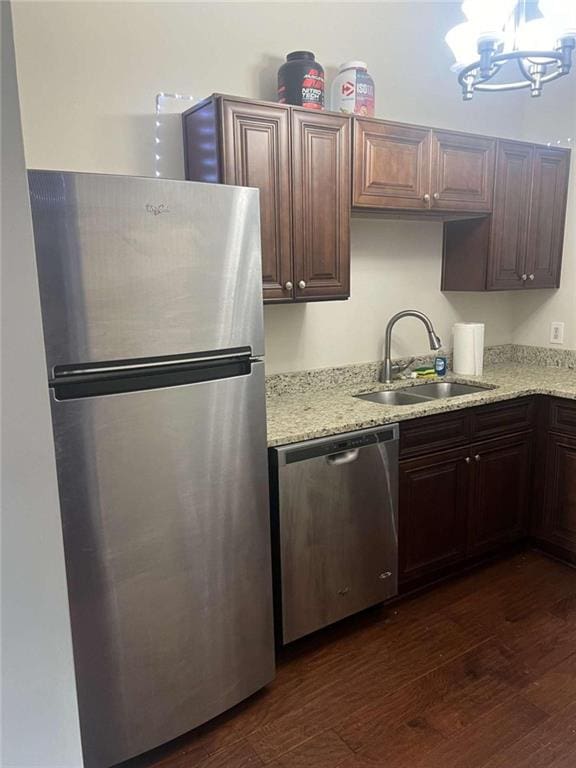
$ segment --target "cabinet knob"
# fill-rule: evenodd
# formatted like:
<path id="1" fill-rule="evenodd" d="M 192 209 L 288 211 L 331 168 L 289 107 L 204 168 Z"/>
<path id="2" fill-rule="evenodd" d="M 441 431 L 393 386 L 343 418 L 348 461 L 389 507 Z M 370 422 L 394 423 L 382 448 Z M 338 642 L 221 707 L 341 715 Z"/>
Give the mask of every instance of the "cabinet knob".
<path id="1" fill-rule="evenodd" d="M 535 275 L 534 274 L 530 274 L 528 277 L 530 281 L 533 281 L 535 279 Z"/>
<path id="2" fill-rule="evenodd" d="M 465 460 L 466 463 L 469 464 L 471 463 L 471 459 L 470 457 L 466 457 Z"/>
<path id="3" fill-rule="evenodd" d="M 298 283 L 298 287 L 303 290 L 304 289 L 306 288 L 306 283 L 304 280 L 300 280 Z"/>
<path id="4" fill-rule="evenodd" d="M 522 282 L 523 281 L 527 281 L 528 277 L 528 275 L 527 274 L 523 274 L 521 277 Z"/>
<path id="5" fill-rule="evenodd" d="M 284 286 L 285 290 L 290 291 L 293 289 L 293 283 L 289 281 L 287 281 Z"/>
<path id="6" fill-rule="evenodd" d="M 427 203 L 430 202 L 430 195 L 427 193 L 426 192 L 423 196 L 423 201 Z"/>
<path id="7" fill-rule="evenodd" d="M 481 458 L 482 457 L 478 454 L 477 453 L 474 457 L 474 458 L 476 462 L 480 462 Z"/>
<path id="8" fill-rule="evenodd" d="M 435 200 L 439 200 L 440 196 L 438 192 L 435 192 L 433 195 L 433 199 Z"/>
<path id="9" fill-rule="evenodd" d="M 381 580 L 385 580 L 389 578 L 393 575 L 391 571 L 385 571 L 381 573 L 380 573 L 378 578 Z"/>

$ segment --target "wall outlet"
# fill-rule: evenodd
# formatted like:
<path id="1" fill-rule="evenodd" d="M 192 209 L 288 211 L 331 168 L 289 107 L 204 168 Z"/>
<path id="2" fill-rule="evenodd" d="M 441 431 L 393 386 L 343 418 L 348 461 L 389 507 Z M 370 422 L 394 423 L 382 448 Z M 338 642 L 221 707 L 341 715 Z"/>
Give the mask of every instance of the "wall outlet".
<path id="1" fill-rule="evenodd" d="M 564 344 L 564 322 L 551 322 L 550 343 L 555 344 Z"/>

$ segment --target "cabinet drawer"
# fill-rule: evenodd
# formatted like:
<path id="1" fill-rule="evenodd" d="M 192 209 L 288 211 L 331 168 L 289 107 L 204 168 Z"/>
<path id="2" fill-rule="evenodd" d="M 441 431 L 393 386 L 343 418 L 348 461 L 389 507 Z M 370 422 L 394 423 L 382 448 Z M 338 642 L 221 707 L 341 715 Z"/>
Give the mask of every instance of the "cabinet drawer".
<path id="1" fill-rule="evenodd" d="M 436 415 L 412 420 L 400 424 L 400 458 L 406 458 L 444 449 L 461 446 L 469 442 L 470 437 L 469 420 L 469 412 L 464 410 L 452 413 L 443 413 Z"/>
<path id="2" fill-rule="evenodd" d="M 565 400 L 561 399 L 553 399 L 550 404 L 549 427 L 551 431 L 556 431 L 565 433 L 576 436 L 576 401 Z"/>
<path id="3" fill-rule="evenodd" d="M 516 432 L 524 431 L 532 428 L 534 421 L 535 407 L 534 398 L 526 398 L 518 400 L 509 401 L 479 408 L 471 412 L 471 437 L 475 440 Z"/>

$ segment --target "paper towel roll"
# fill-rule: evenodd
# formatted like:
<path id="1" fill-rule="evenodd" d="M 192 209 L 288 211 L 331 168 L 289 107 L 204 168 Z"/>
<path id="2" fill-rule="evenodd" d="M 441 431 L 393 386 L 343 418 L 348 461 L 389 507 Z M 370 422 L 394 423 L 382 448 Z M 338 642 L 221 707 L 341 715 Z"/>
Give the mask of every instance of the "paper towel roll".
<path id="1" fill-rule="evenodd" d="M 482 375 L 483 367 L 484 345 L 484 324 L 480 323 L 456 323 L 453 328 L 453 370 L 455 374 L 470 375 Z"/>

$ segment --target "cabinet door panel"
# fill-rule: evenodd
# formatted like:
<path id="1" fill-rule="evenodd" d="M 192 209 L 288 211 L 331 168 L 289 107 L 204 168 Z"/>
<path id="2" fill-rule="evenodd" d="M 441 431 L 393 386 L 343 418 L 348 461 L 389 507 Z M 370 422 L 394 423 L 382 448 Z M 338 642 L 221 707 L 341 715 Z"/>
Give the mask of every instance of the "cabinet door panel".
<path id="1" fill-rule="evenodd" d="M 468 515 L 468 490 L 469 466 L 465 460 L 468 455 L 468 448 L 432 454 L 418 459 L 407 460 L 400 463 L 399 546 L 400 582 L 405 583 L 425 579 L 433 579 L 434 575 L 447 566 L 464 558 L 466 554 Z"/>
<path id="2" fill-rule="evenodd" d="M 496 166 L 495 192 L 490 241 L 490 256 L 487 283 L 488 289 L 503 290 L 523 289 L 525 284 L 521 276 L 526 273 L 526 259 L 533 152 L 532 145 L 513 142 L 499 142 Z"/>
<path id="3" fill-rule="evenodd" d="M 495 154 L 495 140 L 444 131 L 432 131 L 432 208 L 440 210 L 461 210 L 475 212 L 490 212 L 492 208 Z"/>
<path id="4" fill-rule="evenodd" d="M 525 529 L 528 500 L 528 488 L 530 473 L 530 465 L 531 433 L 493 442 L 473 445 L 471 451 L 473 478 L 471 489 L 469 550 L 470 554 L 479 554 L 519 538 Z"/>
<path id="5" fill-rule="evenodd" d="M 354 157 L 353 206 L 363 208 L 398 209 L 428 209 L 429 203 L 423 198 L 430 193 L 430 139 L 431 133 L 428 129 L 369 120 L 354 119 Z"/>
<path id="6" fill-rule="evenodd" d="M 222 103 L 224 172 L 224 183 L 260 188 L 260 205 L 262 248 L 263 288 L 265 301 L 292 299 L 293 289 L 286 289 L 286 282 L 293 282 L 292 265 L 292 246 L 289 151 L 289 110 L 283 107 L 256 105 L 226 100 Z"/>
<path id="7" fill-rule="evenodd" d="M 548 440 L 548 453 L 546 469 L 545 505 L 542 523 L 537 534 L 546 541 L 559 548 L 574 562 L 576 562 L 576 438 L 554 434 L 550 434 Z"/>
<path id="8" fill-rule="evenodd" d="M 292 110 L 293 205 L 293 238 L 295 294 L 297 299 L 305 300 L 314 299 L 345 298 L 349 296 L 350 248 L 350 118 L 313 113 L 303 110 Z"/>
<path id="9" fill-rule="evenodd" d="M 563 244 L 570 153 L 566 150 L 536 148 L 534 156 L 532 188 L 526 270 L 530 278 L 526 285 L 531 288 L 553 288 L 559 286 Z"/>

